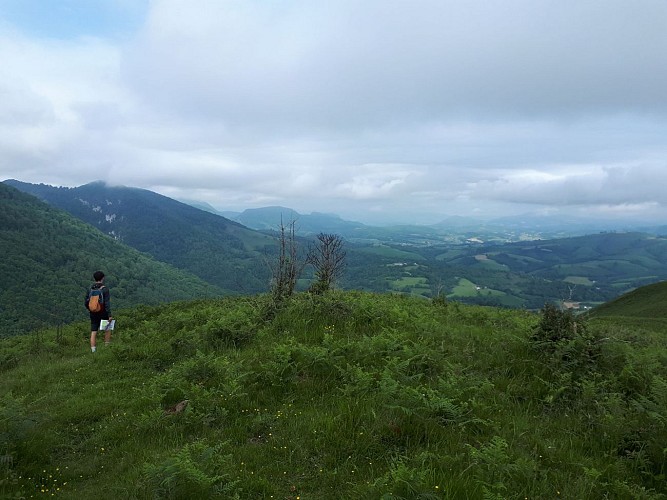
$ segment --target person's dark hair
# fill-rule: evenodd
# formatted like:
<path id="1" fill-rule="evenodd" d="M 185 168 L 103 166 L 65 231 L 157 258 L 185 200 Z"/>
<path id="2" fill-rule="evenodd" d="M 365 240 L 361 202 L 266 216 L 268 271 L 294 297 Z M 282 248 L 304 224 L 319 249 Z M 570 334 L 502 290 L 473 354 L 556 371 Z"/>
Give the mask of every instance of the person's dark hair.
<path id="1" fill-rule="evenodd" d="M 99 282 L 100 281 L 105 277 L 105 274 L 101 271 L 95 271 L 93 275 L 94 280 Z"/>

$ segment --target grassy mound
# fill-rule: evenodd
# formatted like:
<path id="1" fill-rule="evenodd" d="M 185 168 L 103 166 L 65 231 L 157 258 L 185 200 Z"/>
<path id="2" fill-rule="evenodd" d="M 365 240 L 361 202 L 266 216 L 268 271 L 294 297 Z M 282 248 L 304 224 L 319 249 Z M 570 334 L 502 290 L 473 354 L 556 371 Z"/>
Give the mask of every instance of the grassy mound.
<path id="1" fill-rule="evenodd" d="M 572 318 L 462 305 L 398 296 L 347 292 L 318 297 L 299 294 L 277 311 L 266 297 L 245 297 L 172 304 L 158 308 L 142 307 L 120 313 L 112 345 L 88 352 L 85 323 L 0 341 L 0 496 L 82 498 L 162 498 L 319 499 L 362 498 L 666 498 L 667 338 L 662 332 L 645 332 L 640 336 L 628 329 L 583 324 Z"/>
<path id="2" fill-rule="evenodd" d="M 667 280 L 638 288 L 592 310 L 590 316 L 594 318 L 625 324 L 646 325 L 660 325 L 667 330 Z"/>

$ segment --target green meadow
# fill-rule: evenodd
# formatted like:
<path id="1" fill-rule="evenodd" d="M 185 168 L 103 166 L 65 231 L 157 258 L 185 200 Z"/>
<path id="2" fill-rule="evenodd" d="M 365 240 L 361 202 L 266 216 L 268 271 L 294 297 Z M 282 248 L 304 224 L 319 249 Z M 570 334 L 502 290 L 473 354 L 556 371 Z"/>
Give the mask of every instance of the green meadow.
<path id="1" fill-rule="evenodd" d="M 506 295 L 505 293 L 497 290 L 479 287 L 479 286 L 467 279 L 461 278 L 458 283 L 453 289 L 450 297 L 469 297 L 481 295 L 499 297 Z"/>
<path id="2" fill-rule="evenodd" d="M 563 282 L 570 283 L 576 285 L 588 286 L 592 286 L 596 283 L 588 278 L 583 276 L 569 276 L 562 280 L 565 281 Z"/>
<path id="3" fill-rule="evenodd" d="M 391 289 L 395 291 L 409 293 L 413 295 L 427 297 L 431 295 L 432 291 L 427 279 L 422 277 L 405 276 L 395 279 L 389 279 L 388 281 Z"/>
<path id="4" fill-rule="evenodd" d="M 337 292 L 319 296 L 301 293 L 278 305 L 265 296 L 213 299 L 120 310 L 112 343 L 92 354 L 87 344 L 87 323 L 83 322 L 0 340 L 0 498 L 141 499 L 502 499 L 548 499 L 667 498 L 667 330 L 575 317 L 549 309 L 540 314 L 386 294 Z"/>

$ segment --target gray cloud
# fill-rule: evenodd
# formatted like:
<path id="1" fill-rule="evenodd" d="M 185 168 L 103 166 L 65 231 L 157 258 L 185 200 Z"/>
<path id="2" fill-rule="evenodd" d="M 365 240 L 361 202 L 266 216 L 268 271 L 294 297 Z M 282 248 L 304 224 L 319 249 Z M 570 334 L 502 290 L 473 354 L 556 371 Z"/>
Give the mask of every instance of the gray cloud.
<path id="1" fill-rule="evenodd" d="M 632 165 L 602 166 L 590 165 L 554 166 L 548 171 L 514 171 L 505 177 L 491 181 L 484 180 L 474 185 L 473 189 L 479 197 L 512 202 L 556 206 L 583 205 L 632 205 L 649 204 L 667 206 L 667 195 L 663 188 L 667 183 L 667 161 L 659 164 L 647 165 Z"/>
<path id="2" fill-rule="evenodd" d="M 507 2 L 421 0 L 417 2 L 339 1 L 238 2 L 211 0 L 157 0 L 150 3 L 145 21 L 133 36 L 115 40 L 87 37 L 66 39 L 34 38 L 0 21 L 0 133 L 0 177 L 76 186 L 96 179 L 154 189 L 174 197 L 199 198 L 225 209 L 280 203 L 303 211 L 318 210 L 395 220 L 426 220 L 428 214 L 503 212 L 548 207 L 655 214 L 667 207 L 664 193 L 667 146 L 667 49 L 667 3 L 658 0 L 565 2 L 514 0 Z"/>
<path id="3" fill-rule="evenodd" d="M 140 44 L 133 46 L 126 71 L 143 96 L 186 116 L 206 109 L 215 118 L 239 126 L 350 128 L 474 116 L 494 117 L 505 121 L 508 117 L 578 117 L 593 113 L 641 112 L 666 113 L 667 60 L 664 56 L 667 38 L 662 21 L 667 18 L 667 3 L 656 1 L 624 2 L 455 2 L 431 1 L 412 2 L 290 2 L 288 8 L 260 8 L 258 3 L 199 1 L 197 8 L 177 2 L 156 2 Z"/>

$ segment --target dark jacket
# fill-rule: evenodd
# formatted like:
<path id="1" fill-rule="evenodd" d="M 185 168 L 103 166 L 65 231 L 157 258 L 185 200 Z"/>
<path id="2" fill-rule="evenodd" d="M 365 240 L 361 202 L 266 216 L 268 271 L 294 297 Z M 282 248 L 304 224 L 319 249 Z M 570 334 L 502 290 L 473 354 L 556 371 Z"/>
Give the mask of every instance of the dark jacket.
<path id="1" fill-rule="evenodd" d="M 89 302 L 90 296 L 90 290 L 102 288 L 102 292 L 103 300 L 105 308 L 105 312 L 107 316 L 111 316 L 110 297 L 110 293 L 108 287 L 98 282 L 94 282 L 91 286 L 87 292 L 84 303 L 87 310 Z M 100 314 L 99 312 L 95 314 Z"/>

